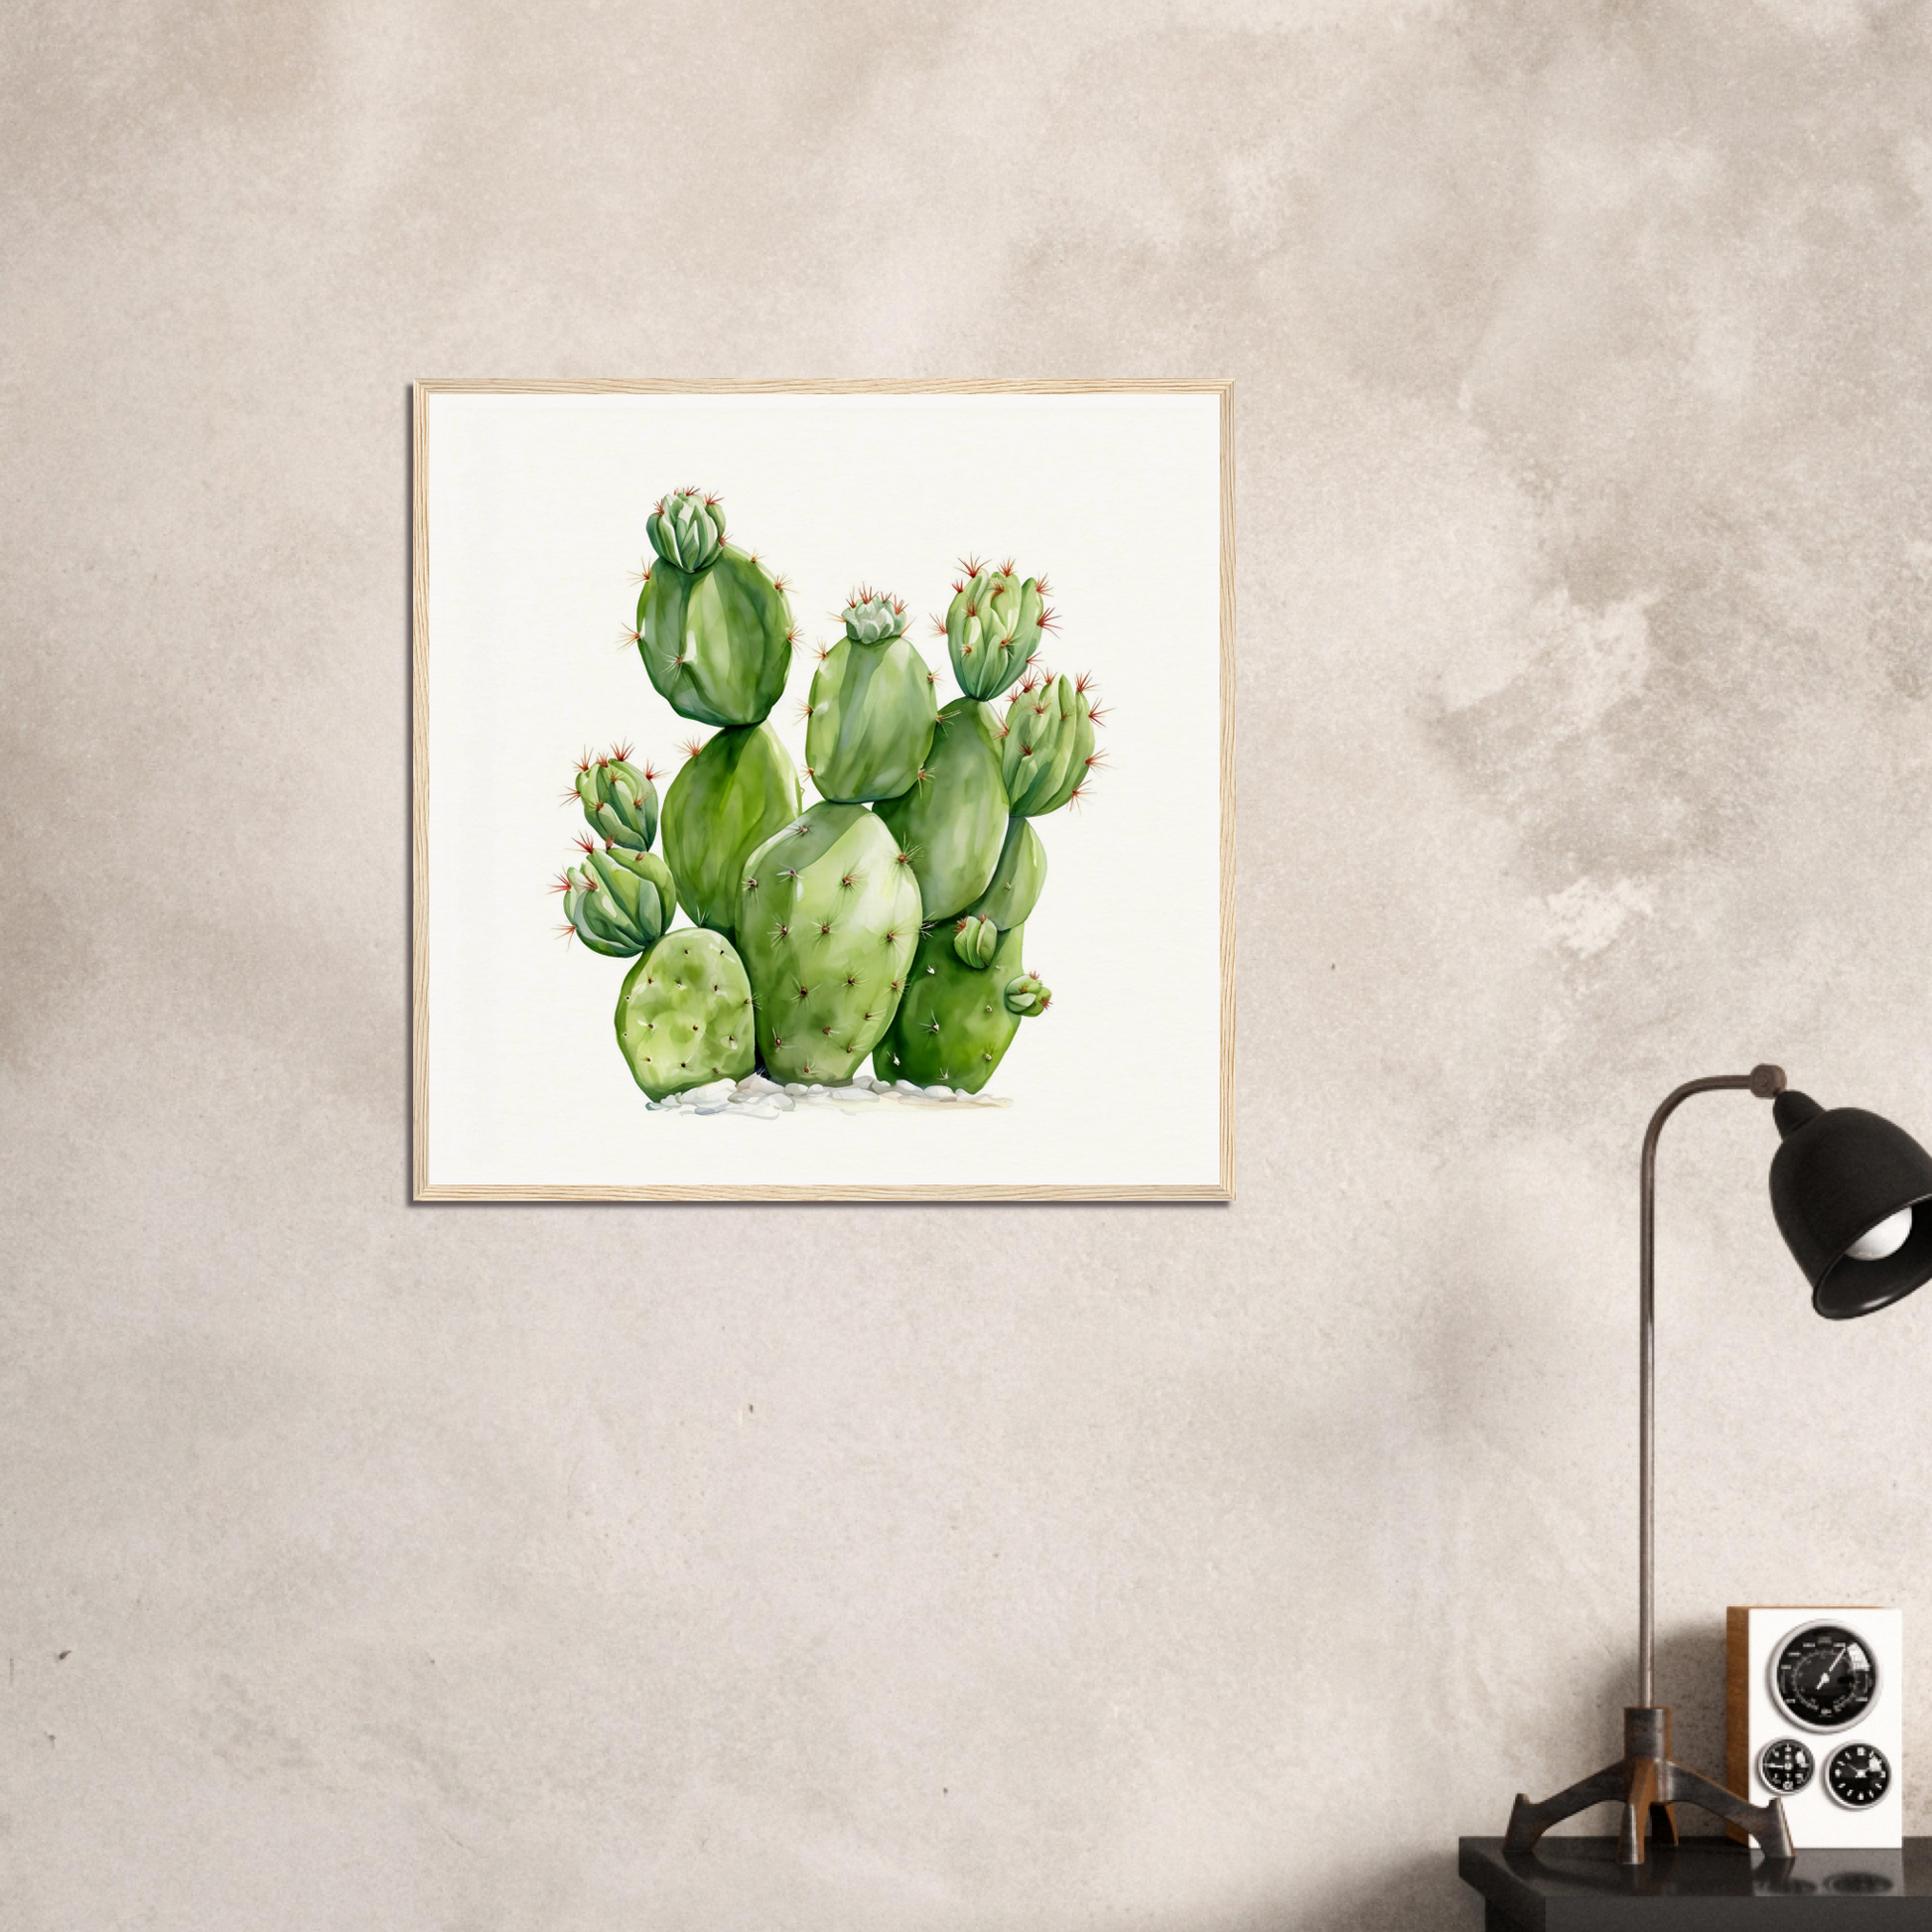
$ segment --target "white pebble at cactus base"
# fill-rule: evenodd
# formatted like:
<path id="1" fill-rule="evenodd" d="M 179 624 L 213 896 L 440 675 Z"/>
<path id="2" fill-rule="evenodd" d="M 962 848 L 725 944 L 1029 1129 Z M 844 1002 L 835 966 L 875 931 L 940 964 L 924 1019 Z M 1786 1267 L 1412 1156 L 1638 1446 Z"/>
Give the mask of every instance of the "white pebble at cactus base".
<path id="1" fill-rule="evenodd" d="M 756 1073 L 736 1082 L 723 1078 L 644 1105 L 651 1112 L 675 1112 L 692 1117 L 730 1112 L 740 1118 L 773 1119 L 803 1106 L 855 1113 L 887 1113 L 903 1108 L 926 1110 L 948 1105 L 963 1109 L 1012 1107 L 1012 1100 L 983 1093 L 973 1094 L 940 1085 L 921 1088 L 908 1081 L 884 1082 L 859 1072 L 849 1084 L 833 1087 L 795 1083 L 780 1085 Z"/>
<path id="2" fill-rule="evenodd" d="M 1078 800 L 1099 759 L 1088 680 L 1054 676 L 1038 659 L 1055 621 L 1045 581 L 968 558 L 935 624 L 962 696 L 939 708 L 935 675 L 908 636 L 907 603 L 862 585 L 842 612 L 843 635 L 819 647 L 802 713 L 813 804 L 769 719 L 788 682 L 799 633 L 783 577 L 729 540 L 721 498 L 687 488 L 663 496 L 645 523 L 651 551 L 627 636 L 661 700 L 712 735 L 693 740 L 659 806 L 658 772 L 621 746 L 581 759 L 565 800 L 582 807 L 581 860 L 559 874 L 567 936 L 602 957 L 632 960 L 616 1000 L 615 1042 L 651 1115 L 774 1120 L 810 1108 L 860 1115 L 1011 1106 L 984 1091 L 1026 1022 L 1046 1014 L 1053 996 L 1025 960 L 1026 927 L 1047 881 L 1046 851 L 1034 821 Z"/>

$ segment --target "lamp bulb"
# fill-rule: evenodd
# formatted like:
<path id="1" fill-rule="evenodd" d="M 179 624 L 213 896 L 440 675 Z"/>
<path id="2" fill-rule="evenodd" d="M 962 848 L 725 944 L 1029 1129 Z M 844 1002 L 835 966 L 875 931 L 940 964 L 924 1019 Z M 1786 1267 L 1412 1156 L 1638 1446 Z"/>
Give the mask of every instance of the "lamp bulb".
<path id="1" fill-rule="evenodd" d="M 1864 1261 L 1880 1260 L 1895 1254 L 1904 1244 L 1911 1232 L 1913 1215 L 1911 1206 L 1907 1206 L 1877 1223 L 1851 1244 L 1847 1251 L 1849 1258 Z"/>

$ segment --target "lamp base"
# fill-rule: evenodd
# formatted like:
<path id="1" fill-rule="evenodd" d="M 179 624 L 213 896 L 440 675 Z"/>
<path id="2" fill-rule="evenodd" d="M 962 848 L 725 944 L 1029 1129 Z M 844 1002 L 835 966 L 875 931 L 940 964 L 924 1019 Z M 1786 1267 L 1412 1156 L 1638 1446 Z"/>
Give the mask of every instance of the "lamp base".
<path id="1" fill-rule="evenodd" d="M 1646 1835 L 1670 1847 L 1679 1842 L 1671 1805 L 1680 1801 L 1693 1803 L 1749 1833 L 1769 1859 L 1789 1859 L 1794 1854 L 1781 1800 L 1757 1807 L 1706 1777 L 1670 1760 L 1670 1711 L 1662 1707 L 1629 1707 L 1624 1711 L 1624 1754 L 1619 1760 L 1538 1804 L 1518 1793 L 1503 1844 L 1505 1854 L 1527 1855 L 1551 1826 L 1595 1804 L 1610 1802 L 1622 1805 L 1618 1859 L 1626 1866 L 1645 1863 Z"/>

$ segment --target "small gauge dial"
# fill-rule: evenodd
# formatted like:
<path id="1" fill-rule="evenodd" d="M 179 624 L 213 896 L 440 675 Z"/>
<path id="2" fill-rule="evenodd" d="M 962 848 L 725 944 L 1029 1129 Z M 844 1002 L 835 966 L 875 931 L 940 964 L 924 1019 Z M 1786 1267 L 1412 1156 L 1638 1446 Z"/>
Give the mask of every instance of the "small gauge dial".
<path id="1" fill-rule="evenodd" d="M 1838 1729 L 1858 1721 L 1870 1709 L 1877 1692 L 1877 1674 L 1870 1652 L 1855 1632 L 1834 1624 L 1818 1624 L 1802 1629 L 1789 1638 L 1774 1657 L 1771 1685 L 1781 1708 L 1798 1725 L 1817 1730 Z"/>
<path id="2" fill-rule="evenodd" d="M 1774 1791 L 1787 1795 L 1795 1793 L 1810 1784 L 1816 1765 L 1811 1751 L 1798 1739 L 1781 1739 L 1766 1745 L 1760 1754 L 1759 1774 L 1763 1782 Z"/>
<path id="3" fill-rule="evenodd" d="M 1826 1769 L 1827 1784 L 1834 1798 L 1851 1808 L 1863 1809 L 1877 1803 L 1889 1788 L 1891 1773 L 1886 1757 L 1875 1746 L 1863 1743 L 1850 1743 L 1842 1746 L 1830 1756 Z"/>

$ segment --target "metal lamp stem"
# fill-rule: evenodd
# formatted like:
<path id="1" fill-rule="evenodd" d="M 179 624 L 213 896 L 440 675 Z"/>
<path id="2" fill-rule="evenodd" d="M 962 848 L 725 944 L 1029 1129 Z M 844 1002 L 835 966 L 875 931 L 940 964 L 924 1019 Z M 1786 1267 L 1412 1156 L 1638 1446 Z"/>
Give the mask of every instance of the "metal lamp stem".
<path id="1" fill-rule="evenodd" d="M 1640 1578 L 1638 1707 L 1653 1706 L 1655 1617 L 1654 1554 L 1655 1429 L 1655 1168 L 1657 1147 L 1665 1122 L 1684 1100 L 1700 1092 L 1727 1089 L 1746 1089 L 1765 1099 L 1784 1091 L 1786 1080 L 1782 1069 L 1765 1063 L 1746 1075 L 1706 1077 L 1682 1084 L 1667 1096 L 1651 1118 L 1643 1144 L 1641 1170 L 1640 1254 Z"/>

